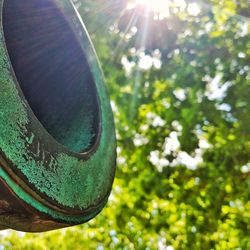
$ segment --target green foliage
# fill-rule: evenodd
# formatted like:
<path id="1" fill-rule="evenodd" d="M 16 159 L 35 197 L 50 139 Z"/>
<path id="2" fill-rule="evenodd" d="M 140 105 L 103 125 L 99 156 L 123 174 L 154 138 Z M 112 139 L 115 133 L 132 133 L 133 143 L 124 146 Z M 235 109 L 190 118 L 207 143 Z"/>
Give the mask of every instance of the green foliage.
<path id="1" fill-rule="evenodd" d="M 79 10 L 90 32 L 106 76 L 115 114 L 118 143 L 118 168 L 112 194 L 108 205 L 97 218 L 84 225 L 59 231 L 35 235 L 27 234 L 22 236 L 13 233 L 1 240 L 6 249 L 175 249 L 215 249 L 221 250 L 236 249 L 240 250 L 250 249 L 250 125 L 250 35 L 249 6 L 248 1 L 215 1 L 197 1 L 200 9 L 195 15 L 189 12 L 187 7 L 195 1 L 186 1 L 186 5 L 179 5 L 180 1 L 170 1 L 169 16 L 162 19 L 157 15 L 141 6 L 126 8 L 128 1 L 106 0 L 80 1 Z"/>

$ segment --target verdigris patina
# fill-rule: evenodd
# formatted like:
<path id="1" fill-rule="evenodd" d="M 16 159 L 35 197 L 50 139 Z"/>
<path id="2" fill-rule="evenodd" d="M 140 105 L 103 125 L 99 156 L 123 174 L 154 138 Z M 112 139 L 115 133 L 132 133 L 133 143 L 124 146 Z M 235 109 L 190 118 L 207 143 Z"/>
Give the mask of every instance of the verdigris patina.
<path id="1" fill-rule="evenodd" d="M 99 213 L 106 203 L 111 190 L 115 171 L 116 145 L 113 117 L 107 92 L 104 85 L 102 72 L 88 34 L 71 1 L 67 0 L 0 0 L 0 141 L 0 225 L 18 230 L 35 232 L 49 230 L 82 223 L 87 221 Z"/>

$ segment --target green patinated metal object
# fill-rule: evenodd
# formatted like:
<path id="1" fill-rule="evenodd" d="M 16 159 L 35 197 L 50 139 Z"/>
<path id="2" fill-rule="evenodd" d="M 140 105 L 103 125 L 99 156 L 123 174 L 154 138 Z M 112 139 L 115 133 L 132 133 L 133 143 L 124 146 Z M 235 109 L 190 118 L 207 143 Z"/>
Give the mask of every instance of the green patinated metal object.
<path id="1" fill-rule="evenodd" d="M 111 190 L 115 171 L 116 145 L 113 117 L 107 93 L 103 81 L 103 75 L 87 32 L 71 0 L 0 0 L 0 156 L 0 228 L 11 228 L 23 231 L 36 232 L 45 231 L 83 223 L 89 220 L 99 213 L 106 203 Z"/>

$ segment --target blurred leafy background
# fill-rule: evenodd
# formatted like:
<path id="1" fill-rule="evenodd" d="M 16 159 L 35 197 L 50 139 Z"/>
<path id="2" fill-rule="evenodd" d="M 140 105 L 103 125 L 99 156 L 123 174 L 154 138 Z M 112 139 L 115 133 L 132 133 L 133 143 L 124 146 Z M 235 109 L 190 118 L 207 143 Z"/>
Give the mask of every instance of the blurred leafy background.
<path id="1" fill-rule="evenodd" d="M 112 194 L 106 208 L 93 220 L 86 224 L 66 229 L 40 234 L 27 234 L 10 231 L 2 231 L 0 238 L 0 249 L 94 249 L 98 250 L 111 249 L 157 249 L 162 250 L 189 249 L 250 250 L 250 64 L 250 0 L 151 0 L 74 0 L 76 5 L 91 36 L 104 71 L 115 116 L 118 146 L 117 172 Z"/>

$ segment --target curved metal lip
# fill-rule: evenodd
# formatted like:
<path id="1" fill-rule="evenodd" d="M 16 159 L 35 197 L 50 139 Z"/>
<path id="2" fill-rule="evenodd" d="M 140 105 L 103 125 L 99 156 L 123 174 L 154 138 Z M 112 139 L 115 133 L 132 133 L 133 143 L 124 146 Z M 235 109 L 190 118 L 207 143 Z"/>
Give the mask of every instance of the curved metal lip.
<path id="1" fill-rule="evenodd" d="M 18 184 L 20 188 L 34 199 L 40 203 L 53 210 L 62 214 L 67 215 L 71 215 L 72 217 L 77 216 L 82 216 L 96 212 L 100 211 L 104 206 L 105 205 L 110 194 L 110 191 L 100 199 L 97 203 L 82 210 L 75 209 L 62 207 L 52 204 L 49 202 L 45 200 L 28 186 L 27 186 L 25 182 L 20 178 L 12 171 L 3 155 L 2 155 L 0 151 L 0 165 L 13 181 Z"/>
<path id="2" fill-rule="evenodd" d="M 58 147 L 60 151 L 69 155 L 85 161 L 89 159 L 91 155 L 95 153 L 99 146 L 100 141 L 102 133 L 102 120 L 100 100 L 99 94 L 96 86 L 96 82 L 94 76 L 93 79 L 94 87 L 96 94 L 96 98 L 98 106 L 98 129 L 96 130 L 97 134 L 94 142 L 92 142 L 90 147 L 85 151 L 76 152 L 71 150 L 59 142 L 49 133 L 36 116 L 33 111 L 26 99 L 24 94 L 19 84 L 13 67 L 9 55 L 8 50 L 4 42 L 4 47 L 7 56 L 11 65 L 10 69 L 17 88 L 20 96 L 26 101 L 28 112 L 32 117 L 31 117 L 37 124 L 46 134 L 54 144 Z M 77 34 L 80 32 L 84 32 L 86 36 L 87 40 L 86 41 L 91 49 L 90 53 L 96 61 L 99 67 L 100 75 L 102 71 L 99 65 L 98 59 L 91 41 L 87 31 L 81 21 L 77 11 L 73 4 L 71 0 L 67 2 L 71 5 L 72 11 L 76 14 L 79 25 L 78 27 L 71 21 L 67 17 L 63 12 L 56 1 L 52 3 L 57 7 L 63 17 L 65 18 L 71 29 L 72 33 L 75 37 L 76 41 L 81 46 L 80 36 Z M 82 47 L 82 52 L 85 56 L 87 60 L 88 66 L 91 71 L 92 67 L 91 63 L 89 62 L 90 58 L 89 57 Z M 0 7 L 1 12 L 0 15 L 2 16 L 3 5 L 6 0 L 2 0 L 2 4 Z M 0 27 L 3 31 L 4 35 L 3 22 L 0 25 Z M 5 41 L 5 36 L 3 36 L 3 40 Z M 93 77 L 93 72 L 91 72 L 92 75 Z"/>
<path id="3" fill-rule="evenodd" d="M 28 194 L 36 200 L 49 208 L 62 214 L 76 216 L 83 216 L 101 209 L 105 205 L 110 194 L 110 191 L 105 195 L 98 200 L 95 204 L 85 209 L 66 207 L 53 200 L 45 194 L 38 192 L 38 194 L 34 191 L 32 189 L 23 179 L 10 168 L 9 165 L 13 165 L 12 161 L 8 163 L 8 159 L 6 159 L 5 154 L 0 150 L 0 160 L 1 166 L 10 177 Z M 102 133 L 102 117 L 99 93 L 98 93 L 95 79 L 93 76 L 95 90 L 96 89 L 99 114 L 98 134 L 95 141 L 91 147 L 87 151 L 78 153 L 70 150 L 68 148 L 61 144 L 51 135 L 48 132 L 43 126 L 33 112 L 26 99 L 21 89 L 17 79 L 12 65 L 9 69 L 21 98 L 25 101 L 26 105 L 27 112 L 31 120 L 35 121 L 38 128 L 40 130 L 46 135 L 55 146 L 57 153 L 65 153 L 69 155 L 77 158 L 84 161 L 88 160 L 90 156 L 94 154 L 98 148 Z M 69 0 L 68 3 L 71 7 L 71 11 L 75 12 L 77 16 L 78 27 L 71 21 L 62 13 L 62 9 L 59 7 L 57 2 L 53 2 L 59 10 L 69 23 L 72 30 L 72 32 L 75 36 L 77 41 L 80 43 L 79 40 L 83 41 L 77 33 L 80 32 L 84 32 L 85 36 L 86 36 L 88 45 L 91 49 L 90 54 L 94 59 L 99 68 L 99 73 L 103 79 L 102 71 L 97 57 L 91 41 L 87 32 L 82 22 L 79 18 L 79 15 L 74 6 L 71 0 Z M 92 68 L 89 56 L 88 57 L 82 48 L 82 51 L 85 55 L 91 71 Z M 3 3 L 7 0 L 2 0 L 2 4 L 0 5 L 1 17 L 2 15 Z M 4 42 L 3 46 L 6 52 L 6 56 L 9 57 L 7 48 Z M 4 32 L 3 26 L 1 21 L 0 27 Z M 5 42 L 5 38 L 3 35 L 3 39 Z"/>

